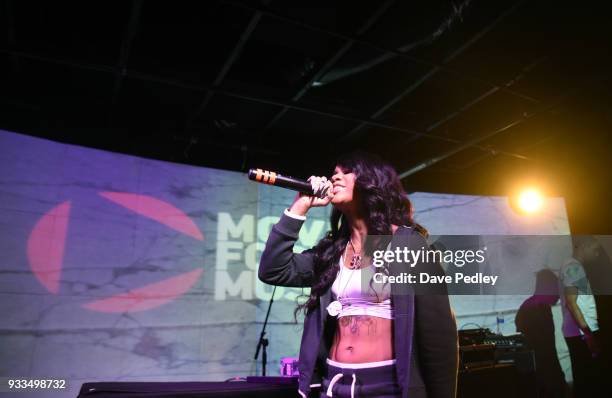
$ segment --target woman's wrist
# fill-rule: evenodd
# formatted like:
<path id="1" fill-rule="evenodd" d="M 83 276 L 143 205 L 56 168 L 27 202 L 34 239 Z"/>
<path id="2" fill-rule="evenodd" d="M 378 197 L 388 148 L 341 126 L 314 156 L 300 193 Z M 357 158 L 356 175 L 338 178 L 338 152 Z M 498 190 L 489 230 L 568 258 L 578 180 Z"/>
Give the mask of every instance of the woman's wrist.
<path id="1" fill-rule="evenodd" d="M 305 216 L 310 207 L 309 204 L 306 203 L 298 199 L 292 204 L 288 210 L 292 213 L 299 216 Z"/>

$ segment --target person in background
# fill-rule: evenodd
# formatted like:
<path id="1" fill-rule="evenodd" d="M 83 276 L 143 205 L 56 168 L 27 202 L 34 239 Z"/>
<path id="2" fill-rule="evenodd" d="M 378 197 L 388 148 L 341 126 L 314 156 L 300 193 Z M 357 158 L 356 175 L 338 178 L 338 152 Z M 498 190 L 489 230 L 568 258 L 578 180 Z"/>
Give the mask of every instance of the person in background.
<path id="1" fill-rule="evenodd" d="M 523 334 L 527 343 L 534 351 L 536 367 L 536 375 L 538 387 L 538 397 L 543 398 L 567 398 L 568 390 L 564 375 L 557 354 L 555 343 L 555 332 L 551 306 L 556 304 L 559 300 L 559 282 L 557 276 L 550 269 L 542 269 L 536 275 L 536 284 L 534 294 L 523 302 L 518 311 L 515 320 L 517 331 Z"/>
<path id="2" fill-rule="evenodd" d="M 599 327 L 595 300 L 585 270 L 584 265 L 595 260 L 599 253 L 599 246 L 596 240 L 590 236 L 573 236 L 573 257 L 568 258 L 560 270 L 560 280 L 563 291 L 562 297 L 563 319 L 563 333 L 570 355 L 573 378 L 573 392 L 575 398 L 598 397 L 602 393 L 601 389 L 603 378 L 600 359 L 601 351 L 599 339 Z"/>

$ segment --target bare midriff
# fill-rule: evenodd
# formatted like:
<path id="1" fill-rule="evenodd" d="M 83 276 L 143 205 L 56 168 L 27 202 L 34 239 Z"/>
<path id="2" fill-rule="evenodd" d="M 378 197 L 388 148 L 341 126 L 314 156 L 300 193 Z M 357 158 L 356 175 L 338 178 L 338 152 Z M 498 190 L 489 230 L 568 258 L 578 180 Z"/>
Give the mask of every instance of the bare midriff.
<path id="1" fill-rule="evenodd" d="M 360 363 L 382 361 L 394 358 L 392 339 L 392 320 L 384 318 L 365 315 L 342 316 L 337 320 L 338 325 L 329 356 L 333 361 L 348 363 Z"/>
<path id="2" fill-rule="evenodd" d="M 338 362 L 351 363 L 359 363 L 374 362 L 394 359 L 392 331 L 393 331 L 393 320 L 379 317 L 364 315 L 354 315 L 350 316 L 344 316 L 337 319 L 338 322 L 334 339 L 328 358 Z M 364 264 L 370 264 L 371 259 L 364 255 Z M 392 225 L 392 234 L 398 229 L 398 225 Z M 347 257 L 350 257 L 353 251 L 347 248 Z"/>

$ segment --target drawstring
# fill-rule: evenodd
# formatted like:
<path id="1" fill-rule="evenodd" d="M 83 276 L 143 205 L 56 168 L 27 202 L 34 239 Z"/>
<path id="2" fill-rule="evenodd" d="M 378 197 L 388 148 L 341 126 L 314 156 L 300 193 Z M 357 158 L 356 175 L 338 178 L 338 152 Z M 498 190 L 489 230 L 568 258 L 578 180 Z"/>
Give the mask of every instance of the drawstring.
<path id="1" fill-rule="evenodd" d="M 329 397 L 333 397 L 333 394 L 332 389 L 334 385 L 339 379 L 343 377 L 343 373 L 337 373 L 331 380 L 327 390 L 326 395 Z M 357 378 L 355 373 L 352 374 L 351 393 L 351 398 L 354 398 L 354 394 L 356 382 Z"/>
<path id="2" fill-rule="evenodd" d="M 306 394 L 300 390 L 298 388 L 298 391 L 299 395 L 303 398 L 307 398 Z M 319 383 L 315 384 L 310 384 L 309 388 L 317 387 L 321 387 L 321 384 Z"/>
<path id="3" fill-rule="evenodd" d="M 328 397 L 332 397 L 333 395 L 332 388 L 335 383 L 341 378 L 343 377 L 343 375 L 342 373 L 338 373 L 332 378 L 328 387 L 326 394 Z"/>

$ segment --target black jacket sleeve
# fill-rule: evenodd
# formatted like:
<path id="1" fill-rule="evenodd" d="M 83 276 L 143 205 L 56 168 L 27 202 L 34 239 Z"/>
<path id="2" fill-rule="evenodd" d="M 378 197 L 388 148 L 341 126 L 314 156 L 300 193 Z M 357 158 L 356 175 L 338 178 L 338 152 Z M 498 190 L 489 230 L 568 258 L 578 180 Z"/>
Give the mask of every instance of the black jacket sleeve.
<path id="1" fill-rule="evenodd" d="M 417 345 L 419 364 L 426 387 L 428 398 L 452 398 L 456 397 L 458 363 L 458 341 L 456 320 L 450 305 L 446 284 L 422 284 L 415 285 L 415 341 Z M 426 272 L 431 275 L 444 275 L 444 271 L 438 262 L 419 262 L 413 271 L 420 272 Z M 412 249 L 429 248 L 425 239 L 418 232 L 411 235 Z"/>
<path id="2" fill-rule="evenodd" d="M 448 296 L 438 295 L 417 295 L 415 299 L 416 339 L 418 345 L 419 361 L 429 398 L 454 398 L 456 394 L 458 363 L 458 345 L 456 323 L 454 315 L 449 304 Z"/>
<path id="3" fill-rule="evenodd" d="M 293 253 L 293 247 L 299 236 L 299 232 L 304 221 L 293 218 L 283 214 L 278 223 L 273 226 L 266 243 L 265 248 L 261 256 L 258 272 L 258 277 L 262 282 L 273 285 L 292 287 L 311 287 L 313 279 L 313 253 L 312 248 L 301 253 Z"/>

